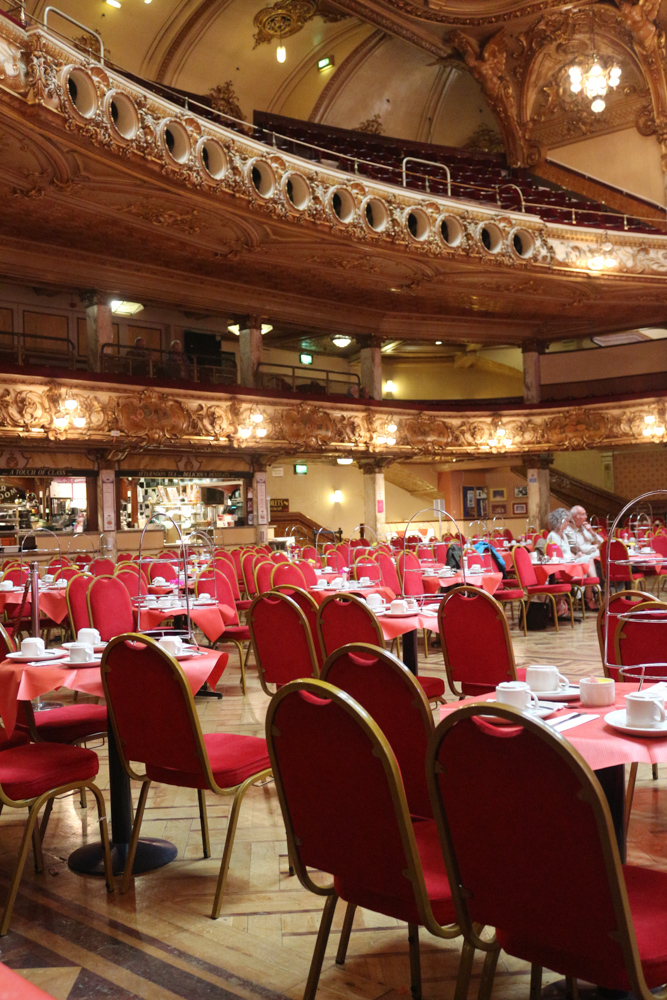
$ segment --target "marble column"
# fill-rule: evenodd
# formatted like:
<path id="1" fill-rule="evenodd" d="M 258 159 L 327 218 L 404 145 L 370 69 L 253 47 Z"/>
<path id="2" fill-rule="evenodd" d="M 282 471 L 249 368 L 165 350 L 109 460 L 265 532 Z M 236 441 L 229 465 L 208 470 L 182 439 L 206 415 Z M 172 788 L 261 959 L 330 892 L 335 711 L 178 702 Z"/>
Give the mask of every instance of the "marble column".
<path id="1" fill-rule="evenodd" d="M 540 345 L 535 341 L 528 341 L 522 346 L 523 362 L 524 403 L 539 403 L 541 399 L 540 356 L 541 352 Z"/>
<path id="2" fill-rule="evenodd" d="M 97 372 L 101 371 L 101 354 L 104 344 L 113 344 L 112 311 L 107 300 L 94 291 L 86 299 L 87 360 L 89 371 Z"/>
<path id="3" fill-rule="evenodd" d="M 549 467 L 553 461 L 552 456 L 538 456 L 527 461 L 526 471 L 527 475 L 527 495 L 528 517 L 530 524 L 537 530 L 541 530 L 547 527 L 547 521 L 550 508 L 550 474 Z"/>
<path id="4" fill-rule="evenodd" d="M 257 371 L 258 367 L 262 360 L 263 348 L 261 330 L 261 318 L 254 316 L 244 318 L 240 324 L 239 345 L 239 382 L 241 386 L 252 388 L 256 387 Z"/>
<path id="5" fill-rule="evenodd" d="M 378 337 L 368 337 L 361 339 L 360 361 L 361 369 L 361 386 L 365 396 L 374 399 L 382 399 L 382 363 L 381 350 L 382 340 Z"/>
<path id="6" fill-rule="evenodd" d="M 267 484 L 266 465 L 254 463 L 252 484 L 253 494 L 253 525 L 255 529 L 255 539 L 257 544 L 266 544 L 268 537 L 269 507 L 267 495 Z"/>
<path id="7" fill-rule="evenodd" d="M 364 476 L 364 525 L 373 530 L 367 538 L 372 542 L 384 536 L 386 529 L 385 481 L 383 466 L 373 461 L 361 464 L 362 471 Z"/>

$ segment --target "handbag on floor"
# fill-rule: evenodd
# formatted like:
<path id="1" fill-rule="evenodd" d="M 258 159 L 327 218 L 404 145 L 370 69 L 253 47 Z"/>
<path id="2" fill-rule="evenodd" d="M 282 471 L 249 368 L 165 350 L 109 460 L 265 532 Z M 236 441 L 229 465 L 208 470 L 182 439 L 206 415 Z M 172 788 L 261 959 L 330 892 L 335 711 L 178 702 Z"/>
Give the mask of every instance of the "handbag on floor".
<path id="1" fill-rule="evenodd" d="M 526 617 L 526 628 L 530 631 L 541 631 L 546 629 L 551 620 L 550 605 L 545 602 L 532 601 L 528 605 Z"/>

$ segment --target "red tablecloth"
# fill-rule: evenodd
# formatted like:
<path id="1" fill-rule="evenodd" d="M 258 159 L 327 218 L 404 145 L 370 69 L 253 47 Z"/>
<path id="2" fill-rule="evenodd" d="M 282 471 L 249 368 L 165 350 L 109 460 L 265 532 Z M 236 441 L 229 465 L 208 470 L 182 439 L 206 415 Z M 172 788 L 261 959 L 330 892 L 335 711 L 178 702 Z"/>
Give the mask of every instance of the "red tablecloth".
<path id="1" fill-rule="evenodd" d="M 535 564 L 533 566 L 539 585 L 545 584 L 552 573 L 562 573 L 564 580 L 569 580 L 575 583 L 579 580 L 583 579 L 587 574 L 589 563 L 559 562 L 545 562 L 547 563 Z"/>
<path id="2" fill-rule="evenodd" d="M 616 705 L 597 708 L 582 707 L 583 711 L 599 715 L 600 717 L 585 724 L 567 731 L 562 734 L 583 757 L 594 770 L 616 765 L 636 762 L 649 764 L 667 762 L 667 736 L 644 738 L 628 736 L 613 728 L 604 721 L 604 716 L 615 709 L 625 708 L 624 695 L 637 690 L 638 685 L 633 683 L 616 683 Z M 484 698 L 471 698 L 443 706 L 440 711 L 441 718 L 463 705 L 473 702 L 488 700 Z M 582 709 L 579 701 L 564 703 L 563 710 Z M 494 693 L 487 697 L 494 698 Z"/>
<path id="3" fill-rule="evenodd" d="M 423 612 L 403 617 L 392 617 L 385 615 L 377 615 L 385 640 L 391 640 L 408 632 L 425 628 L 435 632 L 439 631 L 437 614 L 428 614 Z M 437 609 L 437 604 L 433 607 Z"/>
<path id="4" fill-rule="evenodd" d="M 443 577 L 427 576 L 423 577 L 424 590 L 429 594 L 437 593 L 441 586 L 450 587 L 456 585 L 463 584 L 480 587 L 492 596 L 500 585 L 503 578 L 501 572 L 484 570 L 481 574 L 466 573 L 465 582 L 462 572 Z"/>
<path id="5" fill-rule="evenodd" d="M 356 587 L 353 589 L 348 589 L 342 590 L 331 588 L 322 589 L 314 588 L 309 588 L 309 592 L 318 605 L 321 604 L 325 596 L 335 593 L 344 595 L 349 594 L 359 597 L 366 597 L 370 594 L 380 594 L 386 602 L 394 599 L 394 593 L 383 587 Z"/>
<path id="6" fill-rule="evenodd" d="M 17 701 L 33 699 L 49 691 L 64 687 L 99 697 L 104 697 L 99 666 L 80 668 L 63 667 L 51 661 L 42 666 L 25 664 L 5 659 L 0 665 L 0 716 L 8 736 L 13 733 L 17 711 Z M 193 694 L 197 692 L 207 680 L 214 688 L 228 664 L 228 653 L 212 651 L 201 656 L 180 662 Z"/>
<path id="7" fill-rule="evenodd" d="M 68 613 L 65 595 L 66 588 L 40 589 L 39 596 L 39 605 L 40 611 L 59 624 L 66 618 Z M 23 590 L 19 592 L 6 592 L 0 591 L 0 612 L 4 611 L 5 607 L 12 608 L 22 604 Z M 31 606 L 31 594 L 29 590 L 26 602 L 24 614 L 28 614 Z"/>
<path id="8" fill-rule="evenodd" d="M 226 624 L 237 622 L 237 611 L 222 603 L 203 606 L 196 606 L 193 602 L 190 606 L 190 618 L 211 642 L 215 642 L 224 632 Z M 162 623 L 179 615 L 186 615 L 187 608 L 183 605 L 178 607 L 162 608 L 154 607 L 141 609 L 141 630 L 147 631 L 158 628 Z M 137 627 L 137 610 L 134 609 L 135 626 Z"/>

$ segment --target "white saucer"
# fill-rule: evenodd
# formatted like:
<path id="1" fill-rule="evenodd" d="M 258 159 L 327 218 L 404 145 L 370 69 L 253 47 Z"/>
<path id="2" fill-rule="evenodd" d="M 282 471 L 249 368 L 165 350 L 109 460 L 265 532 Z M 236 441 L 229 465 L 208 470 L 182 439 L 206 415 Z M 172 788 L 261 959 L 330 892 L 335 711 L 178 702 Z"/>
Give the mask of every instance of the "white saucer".
<path id="1" fill-rule="evenodd" d="M 101 652 L 105 649 L 107 644 L 106 642 L 101 642 L 103 643 L 93 645 L 94 652 Z M 61 648 L 67 650 L 76 643 L 70 642 L 63 643 Z"/>
<path id="2" fill-rule="evenodd" d="M 91 667 L 99 667 L 101 663 L 101 658 L 97 657 L 92 660 L 82 661 L 73 661 L 69 657 L 58 662 L 58 666 L 65 666 L 70 668 L 83 669 Z"/>
<path id="3" fill-rule="evenodd" d="M 526 709 L 524 714 L 537 718 L 544 719 L 558 711 L 558 708 L 537 707 L 539 708 Z M 496 721 L 503 724 L 507 724 L 507 720 L 499 718 L 495 716 L 484 716 L 484 719 Z M 486 703 L 489 704 L 507 704 L 505 703 L 498 703 L 496 699 L 488 699 Z"/>
<path id="4" fill-rule="evenodd" d="M 561 689 L 554 691 L 534 691 L 533 693 L 537 695 L 540 700 L 563 701 L 570 701 L 579 700 L 580 696 L 579 687 L 571 685 L 566 689 Z"/>
<path id="5" fill-rule="evenodd" d="M 652 727 L 644 727 L 630 726 L 626 724 L 626 709 L 620 709 L 611 712 L 604 716 L 604 721 L 616 729 L 626 734 L 640 737 L 663 738 L 667 737 L 667 721 Z"/>
<path id="6" fill-rule="evenodd" d="M 410 611 L 402 612 L 390 612 L 392 611 L 378 612 L 377 614 L 390 618 L 396 618 L 415 617 L 419 615 L 419 609 L 415 609 Z"/>
<path id="7" fill-rule="evenodd" d="M 19 651 L 13 652 L 7 654 L 7 659 L 13 660 L 17 662 L 33 662 L 55 660 L 59 660 L 66 655 L 62 650 L 55 649 L 53 650 L 47 650 L 42 654 L 27 654 Z"/>

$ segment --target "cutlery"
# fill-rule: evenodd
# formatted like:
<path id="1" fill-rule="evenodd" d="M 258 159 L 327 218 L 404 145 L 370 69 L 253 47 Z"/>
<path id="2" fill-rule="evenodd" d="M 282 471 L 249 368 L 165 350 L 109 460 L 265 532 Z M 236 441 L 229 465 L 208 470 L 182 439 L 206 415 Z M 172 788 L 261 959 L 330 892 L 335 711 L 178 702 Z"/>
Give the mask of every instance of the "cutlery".
<path id="1" fill-rule="evenodd" d="M 562 724 L 573 720 L 573 719 L 581 717 L 587 714 L 582 712 L 572 712 L 553 720 L 548 721 L 547 724 L 554 728 L 558 728 Z"/>

